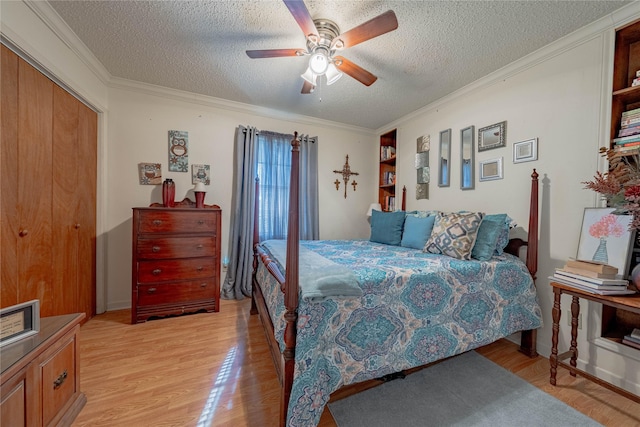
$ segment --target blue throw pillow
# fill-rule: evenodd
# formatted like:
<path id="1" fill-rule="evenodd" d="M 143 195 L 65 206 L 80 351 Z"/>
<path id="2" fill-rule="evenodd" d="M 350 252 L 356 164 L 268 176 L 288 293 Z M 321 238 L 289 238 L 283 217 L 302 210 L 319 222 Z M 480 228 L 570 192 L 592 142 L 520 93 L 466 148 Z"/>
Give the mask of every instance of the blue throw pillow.
<path id="1" fill-rule="evenodd" d="M 406 215 L 404 211 L 392 212 L 384 212 L 373 210 L 371 218 L 371 232 L 370 241 L 380 243 L 399 246 L 401 242 L 403 227 Z"/>
<path id="2" fill-rule="evenodd" d="M 480 226 L 476 240 L 471 255 L 473 258 L 483 261 L 488 261 L 497 249 L 498 239 L 506 228 L 508 233 L 508 228 L 506 225 L 506 214 L 496 214 L 494 215 L 485 215 Z"/>
<path id="3" fill-rule="evenodd" d="M 435 216 L 422 217 L 407 215 L 404 225 L 404 229 L 402 235 L 401 246 L 416 249 L 423 249 L 427 241 L 431 235 L 435 220 Z"/>

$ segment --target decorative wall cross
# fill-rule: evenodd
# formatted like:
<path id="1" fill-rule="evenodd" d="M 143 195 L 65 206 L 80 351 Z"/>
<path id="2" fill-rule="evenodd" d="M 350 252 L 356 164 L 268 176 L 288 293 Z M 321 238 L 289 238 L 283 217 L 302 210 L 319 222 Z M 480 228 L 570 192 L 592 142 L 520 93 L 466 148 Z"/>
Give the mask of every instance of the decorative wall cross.
<path id="1" fill-rule="evenodd" d="M 353 175 L 357 176 L 359 173 L 351 171 L 350 166 L 348 161 L 350 156 L 346 155 L 346 161 L 344 165 L 342 170 L 333 170 L 334 173 L 342 174 L 343 180 L 345 185 L 344 192 L 344 197 L 346 200 L 347 194 L 347 185 L 350 178 Z M 354 179 L 353 187 L 355 192 L 357 182 L 356 184 Z M 339 185 L 336 185 L 337 190 Z"/>

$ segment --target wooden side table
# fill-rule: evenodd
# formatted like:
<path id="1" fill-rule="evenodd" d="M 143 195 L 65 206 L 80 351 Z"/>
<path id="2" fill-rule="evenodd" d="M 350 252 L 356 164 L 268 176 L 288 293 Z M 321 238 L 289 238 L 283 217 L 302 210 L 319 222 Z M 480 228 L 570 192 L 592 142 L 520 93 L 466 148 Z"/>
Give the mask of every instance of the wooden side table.
<path id="1" fill-rule="evenodd" d="M 550 281 L 554 294 L 554 303 L 552 311 L 553 324 L 552 333 L 552 346 L 550 358 L 550 383 L 555 386 L 556 382 L 557 366 L 560 365 L 570 370 L 570 375 L 575 377 L 577 373 L 603 386 L 639 403 L 640 397 L 623 389 L 602 380 L 577 368 L 577 358 L 578 354 L 577 345 L 578 317 L 579 319 L 580 306 L 579 302 L 580 298 L 596 302 L 608 306 L 635 313 L 640 314 L 640 294 L 620 296 L 610 296 L 591 294 L 561 283 Z M 571 341 L 569 351 L 558 355 L 558 337 L 561 312 L 561 294 L 572 295 L 571 312 Z M 561 362 L 570 356 L 570 365 Z"/>

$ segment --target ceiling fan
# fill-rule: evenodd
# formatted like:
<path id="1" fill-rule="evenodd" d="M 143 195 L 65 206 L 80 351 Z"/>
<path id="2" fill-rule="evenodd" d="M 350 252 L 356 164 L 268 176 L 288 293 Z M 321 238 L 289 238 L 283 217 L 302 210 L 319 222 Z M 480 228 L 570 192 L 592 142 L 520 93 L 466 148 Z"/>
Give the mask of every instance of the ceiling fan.
<path id="1" fill-rule="evenodd" d="M 310 56 L 308 69 L 300 76 L 305 80 L 301 93 L 306 94 L 313 92 L 317 84 L 317 78 L 325 74 L 328 86 L 334 83 L 345 73 L 368 87 L 377 80 L 376 76 L 342 56 L 335 56 L 336 52 L 363 42 L 396 29 L 398 24 L 394 11 L 390 10 L 344 33 L 340 33 L 339 27 L 332 21 L 325 19 L 312 19 L 303 1 L 299 0 L 283 0 L 306 37 L 306 49 L 284 49 L 246 50 L 247 55 L 251 58 L 267 58 L 297 56 Z"/>

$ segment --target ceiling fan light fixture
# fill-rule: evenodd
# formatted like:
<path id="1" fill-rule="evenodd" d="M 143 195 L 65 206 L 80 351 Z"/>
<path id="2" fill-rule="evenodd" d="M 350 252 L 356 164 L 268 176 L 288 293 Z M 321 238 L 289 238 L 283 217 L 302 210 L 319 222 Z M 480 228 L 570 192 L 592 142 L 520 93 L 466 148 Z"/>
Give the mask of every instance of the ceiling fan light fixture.
<path id="1" fill-rule="evenodd" d="M 331 85 L 337 81 L 342 77 L 343 73 L 338 70 L 336 66 L 332 63 L 330 63 L 326 71 L 327 85 Z"/>
<path id="2" fill-rule="evenodd" d="M 329 60 L 327 56 L 322 52 L 315 52 L 311 57 L 309 61 L 309 68 L 314 74 L 319 75 L 323 75 L 327 70 L 329 66 Z"/>
<path id="3" fill-rule="evenodd" d="M 312 71 L 311 67 L 308 67 L 306 71 L 301 76 L 302 78 L 314 86 L 316 85 L 317 75 Z"/>

